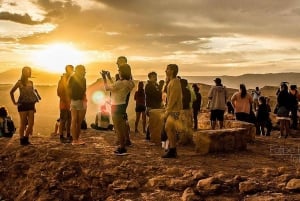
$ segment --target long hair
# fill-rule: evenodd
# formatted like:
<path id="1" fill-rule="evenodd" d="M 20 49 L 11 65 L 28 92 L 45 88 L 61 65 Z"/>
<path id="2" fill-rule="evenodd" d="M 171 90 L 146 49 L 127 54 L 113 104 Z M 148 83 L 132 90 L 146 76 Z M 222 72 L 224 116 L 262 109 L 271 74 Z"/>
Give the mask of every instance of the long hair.
<path id="1" fill-rule="evenodd" d="M 119 69 L 119 73 L 122 78 L 122 79 L 127 80 L 131 80 L 132 78 L 131 69 L 130 65 L 126 64 L 124 64 L 120 66 Z"/>
<path id="2" fill-rule="evenodd" d="M 22 85 L 26 85 L 28 78 L 32 77 L 31 76 L 31 68 L 27 66 L 26 66 L 22 68 L 22 72 L 20 80 L 21 80 Z M 29 71 L 29 75 L 26 75 L 26 71 Z"/>
<path id="3" fill-rule="evenodd" d="M 241 98 L 245 98 L 247 93 L 246 86 L 244 84 L 240 84 L 241 96 Z"/>
<path id="4" fill-rule="evenodd" d="M 144 92 L 144 84 L 141 80 L 138 84 L 138 91 L 140 92 Z"/>

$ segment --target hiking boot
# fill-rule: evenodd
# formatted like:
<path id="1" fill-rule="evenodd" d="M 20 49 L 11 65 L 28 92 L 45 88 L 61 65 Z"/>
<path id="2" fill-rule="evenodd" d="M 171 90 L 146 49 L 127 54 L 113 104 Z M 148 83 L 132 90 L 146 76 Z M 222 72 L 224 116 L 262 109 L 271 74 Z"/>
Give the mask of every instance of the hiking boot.
<path id="1" fill-rule="evenodd" d="M 177 153 L 176 148 L 170 148 L 167 153 L 162 156 L 162 158 L 176 158 L 177 157 Z"/>
<path id="2" fill-rule="evenodd" d="M 27 144 L 25 141 L 24 137 L 22 138 L 20 138 L 20 145 L 26 146 Z"/>
<path id="3" fill-rule="evenodd" d="M 29 138 L 28 137 L 24 137 L 20 139 L 20 144 L 24 146 L 30 145 L 32 143 L 29 142 Z"/>
<path id="4" fill-rule="evenodd" d="M 114 151 L 115 154 L 119 156 L 127 155 L 127 150 L 124 148 L 119 148 L 121 147 L 117 148 L 118 149 Z"/>
<path id="5" fill-rule="evenodd" d="M 66 143 L 71 143 L 72 141 L 72 136 L 67 136 L 67 138 L 65 140 Z"/>

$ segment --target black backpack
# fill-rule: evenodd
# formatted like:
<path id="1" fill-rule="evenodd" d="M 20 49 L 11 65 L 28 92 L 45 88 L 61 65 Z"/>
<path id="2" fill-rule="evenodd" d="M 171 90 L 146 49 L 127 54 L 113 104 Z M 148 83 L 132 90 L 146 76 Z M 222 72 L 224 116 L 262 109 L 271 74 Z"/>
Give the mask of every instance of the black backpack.
<path id="1" fill-rule="evenodd" d="M 3 120 L 3 127 L 1 129 L 3 137 L 12 137 L 15 132 L 16 132 L 16 128 L 13 121 L 10 117 L 5 117 Z"/>

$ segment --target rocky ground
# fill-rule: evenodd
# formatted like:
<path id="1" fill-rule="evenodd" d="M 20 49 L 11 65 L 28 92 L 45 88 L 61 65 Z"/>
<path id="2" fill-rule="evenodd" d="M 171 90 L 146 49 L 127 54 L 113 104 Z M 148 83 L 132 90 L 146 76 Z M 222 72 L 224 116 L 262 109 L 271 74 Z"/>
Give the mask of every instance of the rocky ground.
<path id="1" fill-rule="evenodd" d="M 86 145 L 76 146 L 60 143 L 57 136 L 32 136 L 31 140 L 33 145 L 24 147 L 19 145 L 19 140 L 17 135 L 10 139 L 0 137 L 0 200 L 29 201 L 36 200 L 40 201 L 59 200 L 102 200 L 111 201 L 116 200 L 159 201 L 170 200 L 174 201 L 185 200 L 243 200 L 247 201 L 268 200 L 300 200 L 300 138 L 278 139 L 278 131 L 273 131 L 271 137 L 259 136 L 253 143 L 249 144 L 246 151 L 231 153 L 221 153 L 202 155 L 196 153 L 193 146 L 178 146 L 179 157 L 175 159 L 164 159 L 160 157 L 164 152 L 160 145 L 155 145 L 144 140 L 144 134 L 131 134 L 133 146 L 128 148 L 129 156 L 116 156 L 112 153 L 115 149 L 115 134 L 111 131 L 97 131 L 89 128 L 82 135 Z"/>

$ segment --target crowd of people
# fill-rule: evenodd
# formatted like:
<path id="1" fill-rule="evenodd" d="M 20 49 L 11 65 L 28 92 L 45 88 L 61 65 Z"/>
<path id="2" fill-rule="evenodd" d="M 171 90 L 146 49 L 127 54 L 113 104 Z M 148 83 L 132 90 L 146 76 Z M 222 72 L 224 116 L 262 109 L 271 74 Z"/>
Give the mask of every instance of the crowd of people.
<path id="1" fill-rule="evenodd" d="M 201 109 L 202 99 L 199 86 L 195 84 L 190 85 L 187 80 L 178 76 L 179 68 L 177 64 L 168 64 L 165 70 L 165 79 L 158 82 L 157 73 L 153 71 L 148 73 L 148 79 L 144 85 L 143 81 L 139 81 L 134 96 L 136 117 L 134 127 L 134 132 L 139 134 L 139 123 L 141 119 L 141 128 L 146 140 L 151 140 L 151 131 L 147 122 L 150 110 L 163 109 L 164 113 L 162 117 L 163 125 L 164 141 L 168 139 L 168 148 L 162 158 L 177 158 L 177 142 L 180 118 L 181 113 L 185 110 L 185 115 L 190 119 L 191 125 L 187 125 L 197 131 L 198 129 L 198 115 Z M 252 123 L 256 125 L 256 134 L 270 136 L 272 125 L 269 115 L 271 109 L 268 97 L 263 96 L 258 86 L 251 93 L 247 91 L 245 84 L 240 84 L 239 90 L 230 97 L 227 89 L 220 78 L 214 79 L 215 85 L 211 87 L 207 95 L 208 101 L 206 109 L 210 110 L 211 129 L 224 128 L 224 115 L 227 109 L 228 114 L 233 114 L 236 120 Z M 90 127 L 100 130 L 114 130 L 117 137 L 117 149 L 113 152 L 117 155 L 127 155 L 127 146 L 131 146 L 127 109 L 131 92 L 136 87 L 132 77 L 131 68 L 126 57 L 122 56 L 116 60 L 118 73 L 113 81 L 109 71 L 102 70 L 101 73 L 104 84 L 105 90 L 110 92 L 111 111 L 107 111 L 106 105 L 101 105 L 101 109 L 96 116 L 95 123 Z M 72 143 L 72 145 L 81 145 L 85 144 L 81 137 L 81 126 L 87 112 L 86 80 L 85 76 L 86 70 L 84 65 L 73 66 L 68 64 L 58 83 L 57 91 L 60 113 L 56 127 L 56 131 L 62 143 Z M 22 70 L 21 77 L 12 88 L 10 92 L 11 100 L 17 107 L 20 119 L 19 131 L 20 139 L 20 144 L 25 146 L 31 144 L 29 138 L 33 131 L 35 108 L 35 104 L 41 99 L 31 80 L 31 68 L 26 66 Z M 291 129 L 298 129 L 298 104 L 300 97 L 295 84 L 288 87 L 288 83 L 282 82 L 277 93 L 277 104 L 274 112 L 277 116 L 280 129 L 280 137 L 288 137 Z M 5 108 L 1 108 L 0 125 L 0 135 L 4 133 L 3 126 L 8 114 Z M 19 89 L 19 96 L 16 101 L 14 94 Z"/>

